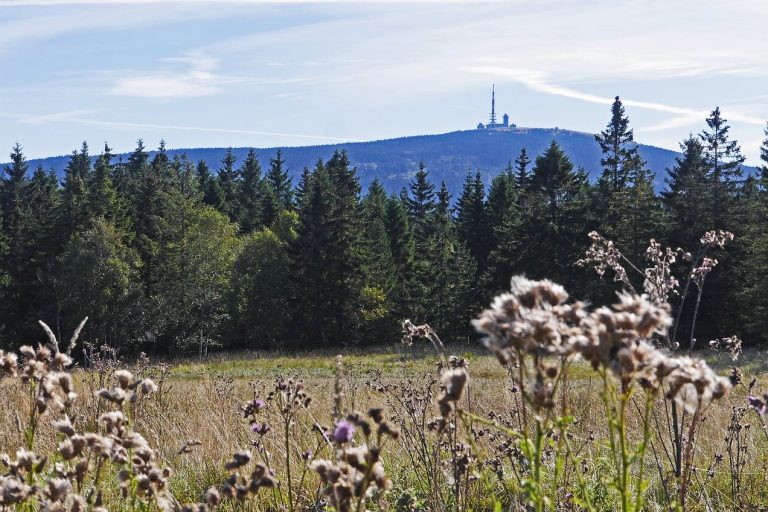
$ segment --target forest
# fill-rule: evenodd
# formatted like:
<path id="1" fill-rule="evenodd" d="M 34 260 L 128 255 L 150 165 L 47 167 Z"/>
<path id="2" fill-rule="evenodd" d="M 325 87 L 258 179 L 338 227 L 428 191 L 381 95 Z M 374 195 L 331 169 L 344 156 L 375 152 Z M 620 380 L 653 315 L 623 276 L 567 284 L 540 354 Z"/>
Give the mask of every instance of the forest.
<path id="1" fill-rule="evenodd" d="M 87 144 L 72 153 L 62 180 L 45 168 L 30 169 L 20 144 L 14 145 L 1 183 L 0 284 L 0 347 L 13 348 L 41 337 L 37 320 L 44 320 L 60 337 L 89 317 L 79 339 L 91 346 L 108 345 L 125 353 L 196 353 L 208 350 L 298 348 L 384 344 L 399 339 L 403 320 L 429 325 L 448 343 L 474 337 L 470 322 L 497 292 L 508 289 L 511 275 L 523 274 L 532 279 L 549 278 L 595 304 L 614 300 L 614 284 L 595 280 L 593 270 L 579 264 L 594 231 L 615 242 L 625 258 L 642 269 L 651 238 L 668 248 L 697 247 L 703 232 L 726 229 L 736 235 L 733 242 L 710 253 L 717 268 L 700 298 L 697 322 L 681 322 L 680 340 L 708 340 L 726 333 L 738 335 L 748 345 L 765 344 L 768 321 L 768 127 L 761 149 L 762 164 L 757 174 L 742 173 L 743 155 L 718 107 L 704 120 L 701 132 L 683 139 L 675 165 L 665 171 L 663 192 L 654 191 L 654 177 L 638 153 L 628 116 L 618 96 L 605 129 L 595 136 L 602 150 L 600 179 L 592 183 L 554 141 L 542 154 L 530 155 L 524 150 L 488 183 L 470 169 L 459 197 L 451 197 L 444 183 L 433 183 L 423 164 L 400 194 L 390 195 L 377 180 L 363 192 L 356 172 L 343 150 L 305 170 L 294 184 L 278 151 L 264 170 L 253 150 L 240 162 L 229 151 L 218 169 L 178 156 L 168 157 L 163 141 L 152 159 L 141 139 L 127 161 L 116 161 L 106 143 L 93 164 Z M 694 301 L 686 301 L 682 318 L 692 315 Z M 686 332 L 685 325 L 696 324 L 696 332 Z"/>

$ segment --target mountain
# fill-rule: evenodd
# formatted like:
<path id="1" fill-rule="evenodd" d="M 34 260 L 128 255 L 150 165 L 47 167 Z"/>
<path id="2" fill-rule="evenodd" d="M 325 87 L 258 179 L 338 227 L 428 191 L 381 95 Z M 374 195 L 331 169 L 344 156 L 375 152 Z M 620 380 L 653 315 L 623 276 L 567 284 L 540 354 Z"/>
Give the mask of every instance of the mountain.
<path id="1" fill-rule="evenodd" d="M 356 167 L 364 190 L 374 178 L 378 178 L 389 192 L 397 192 L 406 185 L 422 160 L 425 164 L 434 183 L 439 184 L 443 179 L 454 196 L 460 191 L 466 172 L 480 170 L 487 182 L 516 158 L 522 148 L 526 148 L 531 159 L 543 152 L 553 139 L 557 141 L 576 165 L 584 168 L 593 181 L 600 175 L 600 149 L 592 134 L 559 129 L 525 128 L 516 127 L 503 130 L 467 130 L 435 135 L 413 136 L 366 142 L 356 142 L 311 146 L 281 148 L 286 164 L 296 183 L 303 167 L 313 167 L 318 159 L 328 160 L 336 150 L 347 150 L 352 164 Z M 641 144 L 638 149 L 650 169 L 656 173 L 656 189 L 663 189 L 665 169 L 672 166 L 678 153 L 670 150 Z M 193 161 L 205 160 L 212 170 L 218 169 L 227 148 L 191 148 L 167 151 L 170 155 L 185 154 Z M 69 159 L 68 155 L 29 161 L 31 170 L 40 165 L 47 169 L 53 169 L 61 175 Z M 278 148 L 258 148 L 257 153 L 265 169 Z M 234 153 L 240 162 L 245 158 L 248 148 L 235 148 Z M 115 162 L 127 158 L 127 154 L 117 155 Z"/>

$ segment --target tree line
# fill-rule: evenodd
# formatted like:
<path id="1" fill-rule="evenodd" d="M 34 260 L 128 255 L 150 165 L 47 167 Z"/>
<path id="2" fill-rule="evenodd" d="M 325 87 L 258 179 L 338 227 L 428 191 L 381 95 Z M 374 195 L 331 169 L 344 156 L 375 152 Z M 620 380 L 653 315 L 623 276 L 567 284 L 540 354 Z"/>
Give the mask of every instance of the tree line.
<path id="1" fill-rule="evenodd" d="M 469 320 L 517 274 L 559 281 L 577 297 L 600 303 L 610 299 L 614 287 L 575 265 L 589 244 L 587 234 L 595 230 L 615 241 L 629 259 L 641 267 L 651 237 L 672 247 L 695 248 L 705 230 L 726 229 L 737 234 L 734 246 L 715 255 L 721 262 L 703 295 L 696 337 L 703 339 L 736 332 L 748 342 L 765 342 L 768 321 L 768 129 L 761 150 L 762 166 L 758 175 L 742 176 L 742 153 L 718 107 L 711 112 L 701 133 L 685 138 L 675 165 L 666 171 L 664 191 L 656 194 L 653 174 L 639 155 L 624 107 L 617 96 L 608 125 L 596 137 L 602 151 L 600 178 L 593 184 L 554 141 L 541 155 L 529 156 L 525 150 L 487 185 L 478 173 L 468 173 L 459 197 L 453 199 L 444 184 L 433 184 L 423 164 L 400 194 L 390 194 L 375 180 L 363 195 L 356 172 L 344 151 L 303 171 L 297 184 L 292 183 L 279 150 L 263 170 L 254 150 L 240 163 L 229 150 L 216 172 L 183 156 L 168 157 L 163 142 L 151 160 L 141 139 L 126 161 L 116 161 L 108 144 L 93 162 L 87 144 L 72 153 L 62 179 L 40 167 L 31 172 L 20 145 L 15 145 L 3 173 L 0 194 L 0 346 L 13 346 L 39 339 L 38 318 L 66 334 L 86 316 L 90 318 L 81 337 L 95 345 L 107 344 L 125 351 L 179 352 L 215 345 L 227 348 L 317 347 L 357 343 L 382 343 L 397 338 L 402 319 L 428 323 L 448 340 L 470 338 Z"/>

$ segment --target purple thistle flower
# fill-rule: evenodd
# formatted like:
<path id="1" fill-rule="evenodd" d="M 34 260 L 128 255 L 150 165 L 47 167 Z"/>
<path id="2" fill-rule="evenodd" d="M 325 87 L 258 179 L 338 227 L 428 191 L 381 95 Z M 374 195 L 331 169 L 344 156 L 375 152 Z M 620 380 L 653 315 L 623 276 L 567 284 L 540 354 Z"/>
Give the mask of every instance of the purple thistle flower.
<path id="1" fill-rule="evenodd" d="M 761 399 L 750 394 L 747 399 L 749 406 L 753 408 L 758 415 L 763 416 L 768 412 L 768 403 L 762 399 Z"/>
<path id="2" fill-rule="evenodd" d="M 265 403 L 264 400 L 260 399 L 256 399 L 253 403 L 255 410 L 258 411 L 264 408 L 265 407 Z"/>
<path id="3" fill-rule="evenodd" d="M 346 420 L 342 420 L 337 424 L 333 434 L 333 439 L 337 442 L 341 444 L 349 442 L 353 439 L 355 431 L 355 426 L 350 422 Z"/>
<path id="4" fill-rule="evenodd" d="M 268 423 L 263 423 L 253 422 L 250 427 L 251 431 L 257 434 L 262 436 L 269 432 L 272 429 Z"/>

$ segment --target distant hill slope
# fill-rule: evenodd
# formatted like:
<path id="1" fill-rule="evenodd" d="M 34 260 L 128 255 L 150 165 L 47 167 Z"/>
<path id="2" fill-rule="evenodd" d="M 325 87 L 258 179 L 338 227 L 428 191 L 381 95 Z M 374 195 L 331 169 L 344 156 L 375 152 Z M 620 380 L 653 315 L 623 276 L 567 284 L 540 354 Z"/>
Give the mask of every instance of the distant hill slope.
<path id="1" fill-rule="evenodd" d="M 406 185 L 422 160 L 425 164 L 433 181 L 438 185 L 443 179 L 454 196 L 459 192 L 467 171 L 480 170 L 487 182 L 516 158 L 524 146 L 532 160 L 546 149 L 553 139 L 559 143 L 576 165 L 585 168 L 593 181 L 600 173 L 600 149 L 592 134 L 558 129 L 516 128 L 504 131 L 473 130 L 459 131 L 436 135 L 413 136 L 375 141 L 342 143 L 325 145 L 281 148 L 289 171 L 296 182 L 304 166 L 312 168 L 319 159 L 328 160 L 335 150 L 346 149 L 353 165 L 357 167 L 359 177 L 364 189 L 374 178 L 378 178 L 389 192 L 396 192 Z M 639 149 L 649 168 L 656 172 L 656 188 L 661 189 L 664 183 L 665 169 L 672 166 L 677 152 L 652 146 L 640 145 Z M 226 148 L 192 148 L 168 151 L 171 156 L 184 153 L 193 161 L 205 160 L 212 170 L 218 169 Z M 30 160 L 31 170 L 40 165 L 47 169 L 53 169 L 62 174 L 69 156 Z M 256 148 L 264 169 L 278 148 Z M 248 148 L 234 148 L 239 163 L 245 158 Z M 116 161 L 128 157 L 124 154 L 117 156 Z"/>

